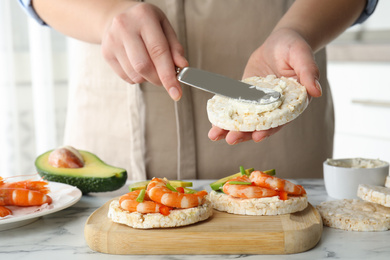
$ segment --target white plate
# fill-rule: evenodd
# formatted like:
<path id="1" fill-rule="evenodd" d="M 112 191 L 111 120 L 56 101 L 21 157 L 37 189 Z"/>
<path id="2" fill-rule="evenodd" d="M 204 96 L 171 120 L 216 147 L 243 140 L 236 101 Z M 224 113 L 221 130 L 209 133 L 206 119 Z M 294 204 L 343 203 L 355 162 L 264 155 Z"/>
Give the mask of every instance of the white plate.
<path id="1" fill-rule="evenodd" d="M 38 207 L 17 207 L 13 206 L 8 207 L 13 211 L 13 216 L 8 216 L 4 218 L 0 218 L 0 231 L 6 230 L 26 225 L 35 221 L 40 217 L 62 210 L 71 206 L 78 202 L 82 196 L 82 192 L 76 187 L 61 183 L 53 182 L 49 182 L 50 193 L 48 195 L 52 197 L 53 201 L 51 205 L 46 205 Z"/>

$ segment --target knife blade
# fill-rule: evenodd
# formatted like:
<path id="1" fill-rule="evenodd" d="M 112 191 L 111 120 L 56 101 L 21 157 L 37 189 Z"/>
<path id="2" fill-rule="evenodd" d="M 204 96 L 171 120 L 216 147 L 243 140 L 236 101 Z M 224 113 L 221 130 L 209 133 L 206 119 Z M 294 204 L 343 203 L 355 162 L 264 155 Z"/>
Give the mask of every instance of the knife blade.
<path id="1" fill-rule="evenodd" d="M 279 92 L 271 89 L 255 86 L 217 74 L 195 68 L 185 67 L 177 70 L 177 79 L 182 83 L 211 93 L 225 96 L 231 98 L 246 102 L 255 102 L 264 105 L 278 101 L 281 95 Z"/>

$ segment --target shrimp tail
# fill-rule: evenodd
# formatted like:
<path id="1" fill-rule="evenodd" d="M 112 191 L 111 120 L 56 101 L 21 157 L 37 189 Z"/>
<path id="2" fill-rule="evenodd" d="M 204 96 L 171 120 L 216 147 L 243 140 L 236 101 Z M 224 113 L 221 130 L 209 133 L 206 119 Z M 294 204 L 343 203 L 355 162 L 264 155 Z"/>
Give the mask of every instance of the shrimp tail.
<path id="1" fill-rule="evenodd" d="M 297 185 L 301 190 L 301 194 L 307 194 L 306 191 L 302 185 Z"/>
<path id="2" fill-rule="evenodd" d="M 0 217 L 5 217 L 9 215 L 12 215 L 13 214 L 11 210 L 3 206 L 0 206 Z"/>

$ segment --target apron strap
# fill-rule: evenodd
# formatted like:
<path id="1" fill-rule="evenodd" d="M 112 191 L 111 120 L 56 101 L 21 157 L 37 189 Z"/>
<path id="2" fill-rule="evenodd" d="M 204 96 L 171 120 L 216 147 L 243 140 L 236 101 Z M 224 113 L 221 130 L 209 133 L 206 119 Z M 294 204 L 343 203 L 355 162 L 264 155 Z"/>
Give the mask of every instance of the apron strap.
<path id="1" fill-rule="evenodd" d="M 181 100 L 179 102 L 175 102 L 175 111 L 177 128 L 178 148 L 177 174 L 179 179 L 196 179 L 196 152 L 193 111 L 192 96 L 191 90 L 189 86 L 181 85 L 183 92 Z M 166 14 L 169 18 L 179 40 L 186 51 L 187 51 L 186 38 L 186 24 L 184 12 L 184 0 L 166 0 L 167 12 Z"/>
<path id="2" fill-rule="evenodd" d="M 178 147 L 178 163 L 177 167 L 178 173 L 178 179 L 196 179 L 196 151 L 194 129 L 193 110 L 192 103 L 192 99 L 191 92 L 188 86 L 182 86 L 183 90 L 183 95 L 180 102 L 175 102 L 176 120 L 177 125 Z"/>
<path id="3" fill-rule="evenodd" d="M 132 172 L 128 173 L 131 177 L 132 180 L 144 180 L 148 177 L 146 176 L 145 161 L 145 104 L 143 99 L 143 95 L 139 84 L 133 84 L 135 85 L 125 86 L 127 90 L 128 108 L 129 115 L 127 115 L 129 122 L 130 145 L 129 149 L 134 154 L 129 158 L 130 160 Z"/>

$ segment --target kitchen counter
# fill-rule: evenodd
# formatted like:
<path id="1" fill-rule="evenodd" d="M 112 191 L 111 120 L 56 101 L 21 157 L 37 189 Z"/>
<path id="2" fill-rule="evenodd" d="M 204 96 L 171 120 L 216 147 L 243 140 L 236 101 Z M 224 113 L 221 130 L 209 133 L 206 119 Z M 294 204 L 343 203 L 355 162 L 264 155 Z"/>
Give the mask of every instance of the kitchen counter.
<path id="1" fill-rule="evenodd" d="M 84 225 L 88 217 L 98 208 L 111 199 L 127 192 L 127 184 L 118 191 L 106 193 L 97 193 L 84 196 L 74 205 L 61 211 L 44 216 L 32 223 L 24 226 L 8 230 L 0 231 L 0 259 L 12 260 L 17 259 L 70 259 L 74 260 L 81 259 L 103 260 L 108 259 L 112 260 L 119 259 L 141 259 L 139 255 L 125 256 L 104 254 L 90 250 L 84 238 Z M 353 232 L 324 227 L 323 233 L 320 242 L 312 249 L 306 252 L 289 255 L 173 255 L 152 255 L 142 256 L 143 260 L 154 259 L 227 259 L 239 258 L 252 259 L 322 259 L 326 258 L 337 259 L 390 259 L 390 231 L 378 232 Z M 309 202 L 314 206 L 323 201 L 331 200 L 326 193 L 322 179 L 301 179 L 292 181 L 304 186 L 308 195 Z M 212 181 L 198 180 L 193 182 L 195 189 L 209 189 L 208 184 Z"/>

